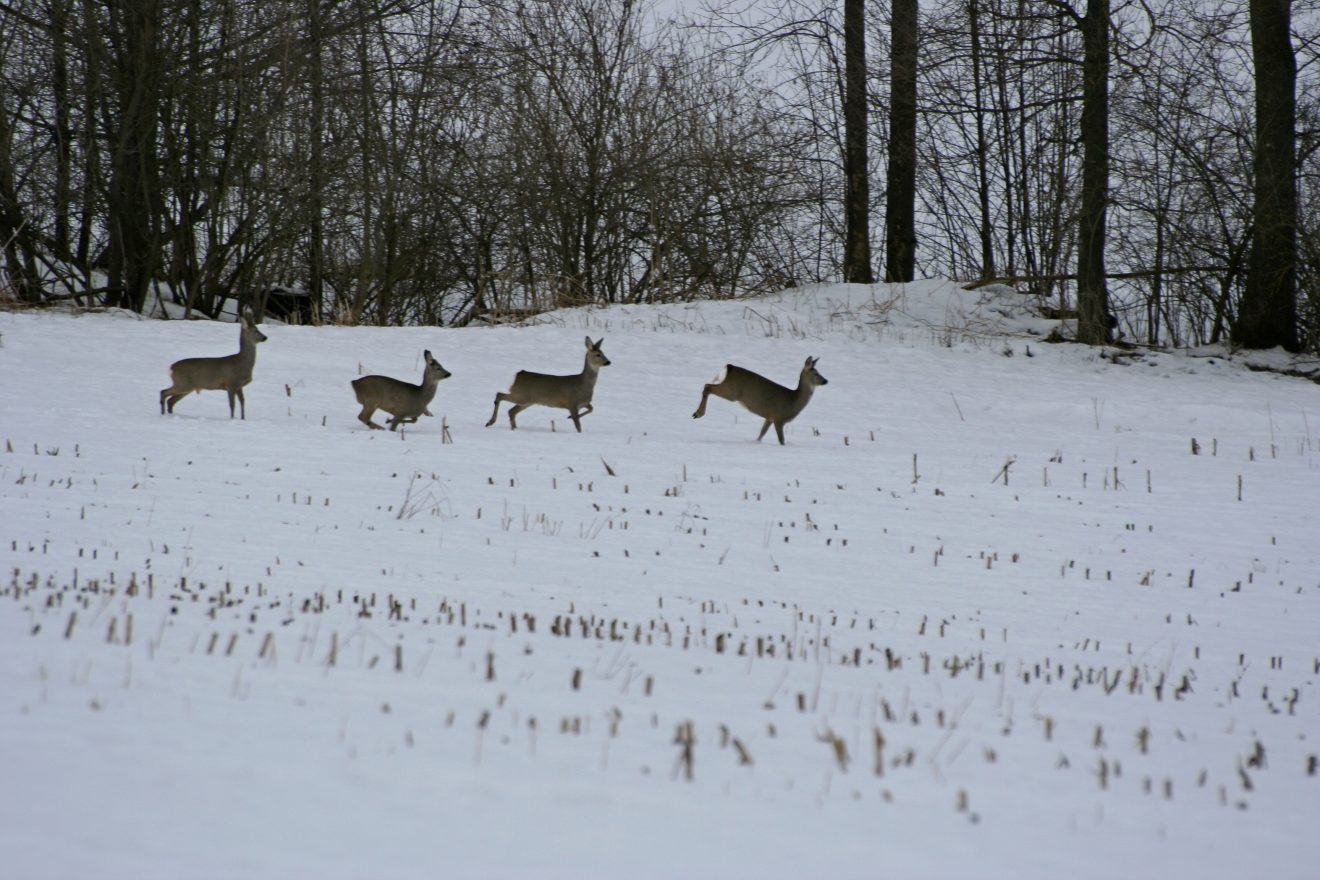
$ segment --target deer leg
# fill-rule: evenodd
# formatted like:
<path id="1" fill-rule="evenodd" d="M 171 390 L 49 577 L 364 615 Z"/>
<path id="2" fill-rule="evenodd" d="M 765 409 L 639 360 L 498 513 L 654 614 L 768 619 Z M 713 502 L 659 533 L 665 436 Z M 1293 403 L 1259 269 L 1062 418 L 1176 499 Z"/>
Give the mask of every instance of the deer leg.
<path id="1" fill-rule="evenodd" d="M 570 415 L 579 433 L 581 432 L 580 421 L 581 418 L 594 411 L 594 408 L 590 402 L 584 404 L 582 409 L 578 410 L 575 415 L 570 409 Z"/>
<path id="2" fill-rule="evenodd" d="M 516 429 L 516 415 L 527 408 L 531 404 L 516 404 L 507 411 L 511 429 Z"/>
<path id="3" fill-rule="evenodd" d="M 756 440 L 760 442 L 763 438 L 772 424 L 774 420 L 766 419 L 763 424 Z"/>
<path id="4" fill-rule="evenodd" d="M 774 425 L 778 439 L 779 445 L 785 445 L 783 427 L 784 423 L 778 420 Z"/>
<path id="5" fill-rule="evenodd" d="M 173 386 L 169 388 L 162 389 L 160 393 L 160 408 L 161 414 L 166 414 L 167 399 L 170 395 L 170 392 Z"/>
<path id="6" fill-rule="evenodd" d="M 372 421 L 371 417 L 375 410 L 375 407 L 365 405 L 357 418 L 372 430 L 382 430 L 383 428 Z"/>
<path id="7" fill-rule="evenodd" d="M 496 396 L 492 415 L 485 426 L 489 427 L 495 423 L 497 417 L 500 404 L 502 402 L 510 399 L 507 394 L 503 392 L 499 392 Z"/>
<path id="8" fill-rule="evenodd" d="M 241 387 L 235 390 L 234 395 L 236 395 L 240 405 L 241 420 L 245 420 L 245 400 L 242 388 Z M 231 419 L 232 417 L 233 403 L 232 399 L 233 395 L 231 395 L 231 401 L 230 405 L 231 409 Z"/>
<path id="9" fill-rule="evenodd" d="M 704 386 L 700 403 L 693 415 L 694 419 L 703 417 L 705 413 L 707 401 L 709 396 L 712 392 L 714 386 L 708 384 Z"/>
<path id="10" fill-rule="evenodd" d="M 394 416 L 387 422 L 391 431 L 395 431 L 399 425 L 409 424 L 414 423 L 418 420 L 418 416 L 406 416 L 401 415 Z"/>
<path id="11" fill-rule="evenodd" d="M 697 411 L 693 413 L 693 418 L 699 418 L 704 415 L 708 398 L 711 394 L 731 402 L 738 402 L 737 393 L 728 387 L 728 383 L 724 382 L 707 384 L 703 388 L 702 399 Z"/>

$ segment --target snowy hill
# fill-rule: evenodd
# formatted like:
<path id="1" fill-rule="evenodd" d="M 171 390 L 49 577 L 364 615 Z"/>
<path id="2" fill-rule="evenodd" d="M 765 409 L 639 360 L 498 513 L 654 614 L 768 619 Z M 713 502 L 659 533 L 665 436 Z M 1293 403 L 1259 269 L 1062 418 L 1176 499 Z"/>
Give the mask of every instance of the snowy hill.
<path id="1" fill-rule="evenodd" d="M 1246 370 L 1240 359 L 1161 352 L 1113 359 L 1094 349 L 1043 342 L 1053 324 L 1031 315 L 1017 293 L 924 282 L 901 288 L 827 285 L 754 300 L 566 311 L 524 327 L 383 329 L 265 325 L 244 421 L 230 420 L 223 392 L 188 397 L 164 417 L 157 403 L 173 359 L 236 351 L 234 325 L 148 321 L 124 314 L 0 313 L 0 553 L 10 574 L 0 593 L 0 877 L 346 877 L 1312 877 L 1320 858 L 1320 514 L 1320 389 L 1304 380 Z M 693 421 L 702 386 L 730 361 L 791 386 L 808 355 L 829 380 L 778 443 L 754 441 L 761 420 L 720 399 Z M 583 334 L 601 338 L 608 359 L 580 435 L 562 413 L 538 407 L 486 429 L 493 398 L 520 369 L 569 374 L 581 368 Z M 424 419 L 394 434 L 361 426 L 349 381 L 372 372 L 419 382 L 426 348 L 450 371 Z"/>

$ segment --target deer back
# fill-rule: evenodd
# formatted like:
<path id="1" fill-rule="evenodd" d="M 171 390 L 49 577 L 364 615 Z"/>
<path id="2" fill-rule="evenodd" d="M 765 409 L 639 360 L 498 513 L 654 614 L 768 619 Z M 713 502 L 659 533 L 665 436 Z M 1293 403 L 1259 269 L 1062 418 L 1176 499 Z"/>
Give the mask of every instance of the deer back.
<path id="1" fill-rule="evenodd" d="M 255 363 L 257 343 L 266 341 L 267 337 L 256 326 L 249 313 L 244 313 L 240 322 L 240 348 L 238 352 L 229 356 L 188 358 L 177 361 L 170 367 L 170 373 L 175 389 L 192 391 L 211 390 L 233 390 L 244 387 L 251 382 Z"/>
<path id="2" fill-rule="evenodd" d="M 718 382 L 726 397 L 737 402 L 751 412 L 763 418 L 781 422 L 792 421 L 808 403 L 815 388 L 828 382 L 815 368 L 817 359 L 808 357 L 799 376 L 799 383 L 796 389 L 790 389 L 752 371 L 731 364 L 726 366 Z"/>
<path id="3" fill-rule="evenodd" d="M 515 403 L 522 405 L 534 404 L 575 410 L 591 401 L 600 367 L 611 365 L 601 348 L 603 338 L 593 343 L 587 336 L 583 372 L 570 375 L 552 375 L 523 370 L 517 373 L 508 393 Z"/>
<path id="4" fill-rule="evenodd" d="M 396 416 L 420 415 L 434 398 L 439 381 L 452 376 L 428 351 L 423 351 L 426 364 L 421 384 L 413 384 L 384 375 L 369 375 L 355 380 L 351 383 L 359 403 L 372 406 Z"/>

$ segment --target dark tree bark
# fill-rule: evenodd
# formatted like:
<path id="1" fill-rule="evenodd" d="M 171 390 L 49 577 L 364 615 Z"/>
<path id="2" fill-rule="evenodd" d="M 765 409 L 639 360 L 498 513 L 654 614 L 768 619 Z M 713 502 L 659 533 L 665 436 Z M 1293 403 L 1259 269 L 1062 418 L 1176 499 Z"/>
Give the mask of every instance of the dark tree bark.
<path id="1" fill-rule="evenodd" d="M 67 261 L 72 258 L 70 227 L 72 196 L 71 184 L 73 161 L 72 145 L 69 43 L 70 10 L 68 0 L 56 0 L 49 5 L 51 24 L 51 85 L 54 119 L 52 134 L 55 157 L 54 208 L 54 252 L 59 259 Z"/>
<path id="2" fill-rule="evenodd" d="M 82 118 L 79 135 L 83 154 L 80 162 L 82 179 L 78 200 L 79 222 L 75 257 L 77 265 L 89 275 L 89 268 L 93 260 L 93 237 L 98 218 L 98 194 L 103 189 L 104 181 L 101 169 L 103 165 L 104 145 L 98 134 L 98 109 L 101 105 L 104 80 L 101 51 L 88 48 L 85 52 L 83 91 L 81 96 Z M 94 0 L 83 0 L 79 5 L 81 38 L 84 45 L 90 47 L 94 36 L 99 40 Z"/>
<path id="3" fill-rule="evenodd" d="M 986 124 L 987 111 L 985 107 L 984 61 L 982 55 L 979 0 L 968 0 L 968 14 L 971 50 L 977 153 L 976 159 L 979 218 L 979 237 L 981 254 L 980 279 L 989 279 L 995 277 L 996 269 L 993 231 L 991 221 L 991 200 L 989 164 L 992 160 L 989 154 L 989 146 Z"/>
<path id="4" fill-rule="evenodd" d="M 845 228 L 844 257 L 844 281 L 856 283 L 872 283 L 874 279 L 871 264 L 869 220 L 869 193 L 867 135 L 867 108 L 865 42 L 865 0 L 844 0 L 845 85 L 844 106 L 845 143 L 844 154 L 845 191 L 844 196 Z"/>
<path id="5" fill-rule="evenodd" d="M 324 149 L 326 136 L 321 0 L 308 0 L 308 35 L 310 104 L 309 158 L 307 211 L 308 245 L 308 286 L 314 323 L 320 323 L 324 312 L 325 256 L 324 206 L 323 202 L 326 177 Z"/>
<path id="6" fill-rule="evenodd" d="M 0 261 L 0 269 L 4 270 L 15 296 L 21 302 L 39 302 L 42 295 L 30 229 L 13 173 L 14 163 L 12 157 L 13 123 L 7 104 L 0 112 L 0 247 L 3 257 Z M 8 91 L 0 87 L 0 99 L 10 98 Z"/>
<path id="7" fill-rule="evenodd" d="M 160 193 L 157 151 L 162 55 L 159 35 L 161 10 L 158 0 L 120 0 L 111 4 L 109 42 L 112 52 L 110 70 L 117 103 L 115 124 L 110 145 L 111 176 L 107 206 L 109 272 L 107 304 L 140 312 L 144 307 L 150 286 L 160 262 Z"/>
<path id="8" fill-rule="evenodd" d="M 891 28 L 891 88 L 890 135 L 887 178 L 885 231 L 886 247 L 885 281 L 906 282 L 914 280 L 916 247 L 915 216 L 917 90 L 916 80 L 917 64 L 918 0 L 893 0 Z"/>
<path id="9" fill-rule="evenodd" d="M 1081 203 L 1078 219 L 1078 269 L 1077 273 L 1078 341 L 1087 344 L 1101 345 L 1111 341 L 1112 320 L 1110 316 L 1105 276 L 1106 219 L 1109 197 L 1109 0 L 1088 0 L 1085 15 L 1080 22 L 1083 41 L 1083 99 L 1080 124 L 1081 144 L 1083 150 Z"/>
<path id="10" fill-rule="evenodd" d="M 1255 184 L 1252 239 L 1246 283 L 1232 337 L 1236 344 L 1249 348 L 1271 348 L 1279 345 L 1290 351 L 1298 351 L 1296 303 L 1297 223 L 1296 155 L 1295 136 L 1296 114 L 1295 102 L 1296 62 L 1291 40 L 1290 0 L 1249 0 L 1250 24 L 1255 70 L 1256 145 L 1254 159 Z"/>

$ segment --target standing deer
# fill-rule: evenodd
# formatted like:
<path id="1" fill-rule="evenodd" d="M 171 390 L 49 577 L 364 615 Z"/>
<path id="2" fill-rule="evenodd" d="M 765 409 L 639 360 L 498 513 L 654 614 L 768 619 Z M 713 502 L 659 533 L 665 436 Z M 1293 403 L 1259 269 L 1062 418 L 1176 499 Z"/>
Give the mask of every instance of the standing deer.
<path id="1" fill-rule="evenodd" d="M 705 413 L 708 396 L 712 395 L 738 403 L 751 412 L 765 419 L 757 438 L 759 443 L 773 423 L 780 445 L 784 444 L 783 426 L 794 419 L 807 405 L 816 387 L 828 384 L 827 380 L 815 369 L 817 358 L 808 357 L 801 371 L 798 386 L 794 391 L 753 372 L 731 364 L 725 366 L 713 383 L 704 386 L 700 405 L 693 414 L 693 418 L 701 418 Z"/>
<path id="2" fill-rule="evenodd" d="M 547 375 L 524 370 L 518 372 L 508 391 L 497 393 L 491 418 L 486 424 L 487 428 L 495 423 L 501 402 L 508 401 L 514 405 L 507 410 L 511 429 L 516 429 L 516 415 L 529 406 L 540 405 L 562 408 L 568 411 L 577 431 L 581 432 L 580 418 L 593 411 L 591 402 L 599 369 L 611 363 L 601 349 L 603 338 L 594 342 L 586 336 L 586 355 L 582 372 L 574 375 Z"/>
<path id="3" fill-rule="evenodd" d="M 351 381 L 357 400 L 363 406 L 358 419 L 373 430 L 383 430 L 382 426 L 373 422 L 371 417 L 378 408 L 392 415 L 388 422 L 389 429 L 393 432 L 401 424 L 414 423 L 421 415 L 430 415 L 428 405 L 434 397 L 440 381 L 452 375 L 426 350 L 424 354 L 425 366 L 421 384 L 416 385 L 382 375 L 368 375 Z"/>
<path id="4" fill-rule="evenodd" d="M 205 390 L 225 390 L 228 394 L 230 413 L 233 419 L 235 398 L 239 401 L 241 418 L 245 420 L 245 403 L 243 387 L 251 382 L 256 355 L 256 345 L 267 340 L 267 336 L 257 329 L 252 313 L 245 309 L 240 317 L 240 350 L 235 354 L 222 357 L 190 358 L 179 360 L 170 366 L 172 385 L 160 391 L 161 414 L 172 413 L 176 403 L 188 394 Z"/>

